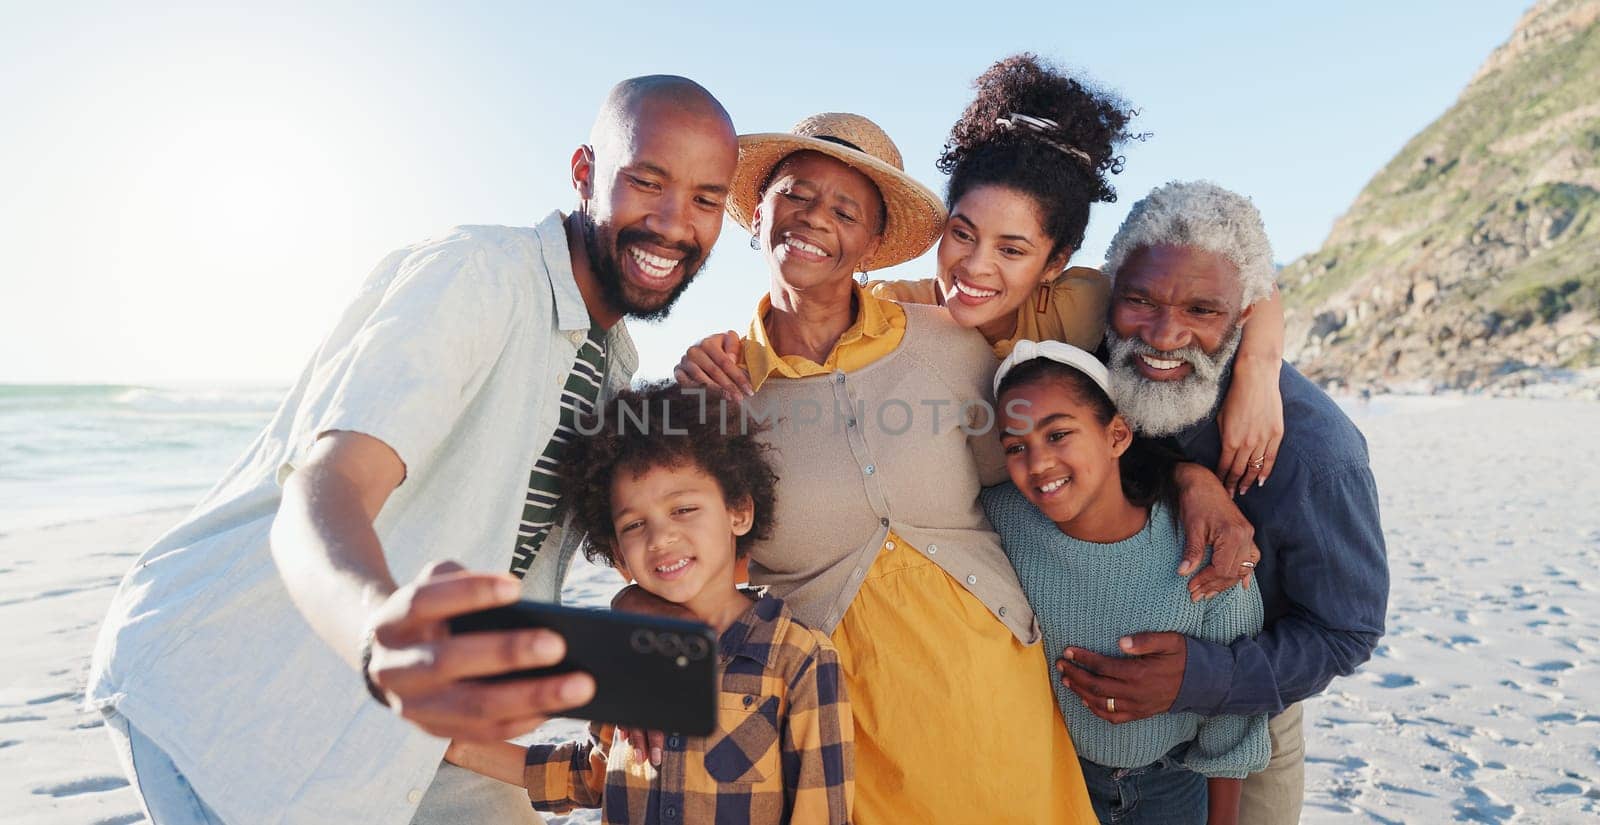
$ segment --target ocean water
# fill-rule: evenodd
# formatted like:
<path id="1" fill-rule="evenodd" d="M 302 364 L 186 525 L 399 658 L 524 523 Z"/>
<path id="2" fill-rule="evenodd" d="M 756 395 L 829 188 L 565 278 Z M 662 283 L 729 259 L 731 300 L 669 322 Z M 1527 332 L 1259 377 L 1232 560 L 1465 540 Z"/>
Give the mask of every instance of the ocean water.
<path id="1" fill-rule="evenodd" d="M 0 385 L 0 533 L 157 509 L 192 506 L 243 453 L 280 403 L 285 387 L 160 387 L 117 385 Z M 1376 397 L 1369 400 L 1340 399 L 1347 412 L 1356 419 L 1463 403 L 1460 398 Z"/>
<path id="2" fill-rule="evenodd" d="M 281 388 L 171 388 L 105 385 L 0 385 L 0 533 L 154 509 L 192 506 L 243 453 L 274 412 L 285 390 Z"/>
<path id="3" fill-rule="evenodd" d="M 244 453 L 278 407 L 287 388 L 151 387 L 108 385 L 0 385 L 0 535 L 14 531 L 148 511 L 192 507 Z M 564 586 L 563 600 L 589 606 L 604 606 L 621 581 L 613 571 L 593 565 L 579 555 Z"/>

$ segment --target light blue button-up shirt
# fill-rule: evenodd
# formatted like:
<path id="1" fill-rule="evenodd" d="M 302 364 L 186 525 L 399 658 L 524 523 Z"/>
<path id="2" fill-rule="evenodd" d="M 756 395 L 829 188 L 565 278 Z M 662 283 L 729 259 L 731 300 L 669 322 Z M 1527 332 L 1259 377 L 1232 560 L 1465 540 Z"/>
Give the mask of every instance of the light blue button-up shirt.
<path id="1" fill-rule="evenodd" d="M 433 779 L 446 745 L 371 702 L 357 673 L 317 637 L 291 603 L 269 554 L 268 535 L 285 480 L 305 458 L 318 435 L 335 429 L 366 433 L 392 446 L 406 466 L 406 479 L 390 497 L 374 524 L 396 580 L 410 580 L 429 561 L 452 557 L 472 569 L 500 571 L 509 567 L 530 471 L 558 423 L 560 389 L 591 322 L 573 276 L 561 213 L 555 212 L 533 228 L 469 227 L 391 254 L 371 274 L 261 435 L 197 508 L 142 555 L 115 595 L 93 657 L 87 699 L 95 707 L 113 707 L 168 754 L 206 803 L 229 821 L 260 823 L 407 823 Z M 579 537 L 554 531 L 524 582 L 525 596 L 553 600 Z M 638 358 L 621 322 L 608 333 L 607 394 L 627 385 Z"/>

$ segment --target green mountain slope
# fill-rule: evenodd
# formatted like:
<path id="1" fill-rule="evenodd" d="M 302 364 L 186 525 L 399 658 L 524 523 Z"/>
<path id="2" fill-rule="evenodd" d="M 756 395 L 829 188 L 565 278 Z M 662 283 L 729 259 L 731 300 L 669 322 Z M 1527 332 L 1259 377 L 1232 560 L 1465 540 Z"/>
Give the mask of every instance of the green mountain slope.
<path id="1" fill-rule="evenodd" d="M 1445 114 L 1419 133 L 1368 184 L 1334 228 L 1322 248 L 1284 268 L 1279 277 L 1289 311 L 1288 347 L 1291 360 L 1316 379 L 1354 386 L 1425 385 L 1434 388 L 1498 389 L 1526 382 L 1555 370 L 1600 366 L 1600 10 L 1600 0 L 1546 0 L 1532 7 Z"/>

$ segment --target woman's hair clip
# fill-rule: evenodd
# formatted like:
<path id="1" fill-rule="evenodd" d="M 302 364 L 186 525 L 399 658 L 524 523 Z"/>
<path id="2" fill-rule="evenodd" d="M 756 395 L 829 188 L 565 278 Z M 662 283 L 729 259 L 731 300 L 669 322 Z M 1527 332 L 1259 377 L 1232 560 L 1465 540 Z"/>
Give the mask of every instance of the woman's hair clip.
<path id="1" fill-rule="evenodd" d="M 1051 138 L 1050 132 L 1060 130 L 1060 124 L 1054 120 L 1016 113 L 1010 113 L 1006 116 L 995 119 L 997 124 L 1013 132 L 1020 128 L 1030 132 L 1042 142 L 1082 162 L 1087 167 L 1093 170 L 1094 164 L 1092 157 L 1082 150 Z"/>

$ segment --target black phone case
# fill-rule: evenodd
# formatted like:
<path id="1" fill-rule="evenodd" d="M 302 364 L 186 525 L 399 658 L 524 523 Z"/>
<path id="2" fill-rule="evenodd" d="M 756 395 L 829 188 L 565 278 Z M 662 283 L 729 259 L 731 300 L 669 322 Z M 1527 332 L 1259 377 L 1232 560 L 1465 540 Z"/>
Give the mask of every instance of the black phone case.
<path id="1" fill-rule="evenodd" d="M 709 735 L 715 728 L 717 713 L 717 636 L 709 626 L 695 622 L 630 613 L 571 607 L 523 600 L 512 605 L 454 617 L 448 623 L 453 634 L 538 627 L 552 629 L 566 638 L 567 655 L 559 665 L 487 677 L 490 682 L 584 671 L 593 675 L 597 693 L 590 703 L 560 715 L 569 717 L 694 736 Z"/>

